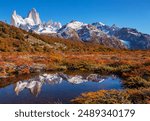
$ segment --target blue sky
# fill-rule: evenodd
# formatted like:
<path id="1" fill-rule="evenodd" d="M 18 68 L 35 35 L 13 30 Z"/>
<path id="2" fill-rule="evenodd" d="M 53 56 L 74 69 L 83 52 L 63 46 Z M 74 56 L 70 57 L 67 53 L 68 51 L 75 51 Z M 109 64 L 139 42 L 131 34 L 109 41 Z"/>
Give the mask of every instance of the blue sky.
<path id="1" fill-rule="evenodd" d="M 150 34 L 150 0 L 0 0 L 0 20 L 7 20 L 8 24 L 10 22 L 10 18 L 13 11 L 14 10 L 16 10 L 18 14 L 24 17 L 26 17 L 28 13 L 32 8 L 36 8 L 39 13 L 42 20 L 43 21 L 53 20 L 54 21 L 59 21 L 64 24 L 69 22 L 72 20 L 76 20 L 81 21 L 86 23 L 90 23 L 99 21 L 109 25 L 115 24 L 120 27 L 130 27 L 135 28 L 142 32 Z"/>

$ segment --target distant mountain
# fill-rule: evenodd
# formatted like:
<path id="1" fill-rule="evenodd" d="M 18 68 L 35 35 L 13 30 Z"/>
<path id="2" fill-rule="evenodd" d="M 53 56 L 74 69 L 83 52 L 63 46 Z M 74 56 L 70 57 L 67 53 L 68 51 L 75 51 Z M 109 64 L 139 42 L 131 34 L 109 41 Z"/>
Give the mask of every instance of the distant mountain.
<path id="1" fill-rule="evenodd" d="M 50 21 L 46 23 L 42 23 L 38 12 L 34 9 L 32 9 L 29 13 L 27 17 L 28 18 L 23 19 L 21 16 L 17 15 L 16 11 L 13 12 L 12 17 L 11 23 L 12 25 L 22 29 L 30 32 L 34 32 L 40 34 L 46 34 L 50 36 L 53 36 L 68 39 L 72 40 L 76 40 L 86 42 L 96 43 L 104 45 L 107 47 L 122 49 L 127 48 L 120 40 L 114 37 L 110 37 L 106 34 L 92 25 L 76 21 L 72 21 L 69 23 L 63 26 L 61 26 L 61 23 L 57 22 L 52 22 Z"/>
<path id="2" fill-rule="evenodd" d="M 85 42 L 89 42 L 96 43 L 107 46 L 107 47 L 118 48 L 126 48 L 126 46 L 118 39 L 117 38 L 108 36 L 107 34 L 98 29 L 94 26 L 89 24 L 87 24 L 77 21 L 71 21 L 71 22 L 65 25 L 60 29 L 58 31 L 58 36 L 63 38 L 75 40 L 79 40 Z"/>
<path id="3" fill-rule="evenodd" d="M 21 16 L 17 15 L 16 11 L 13 12 L 11 22 L 12 25 L 30 32 L 34 32 L 40 34 L 46 34 L 50 36 L 53 36 L 68 39 L 73 40 L 77 40 L 85 42 L 90 42 L 104 45 L 108 47 L 119 48 L 139 49 L 150 49 L 150 35 L 139 32 L 135 29 L 129 28 L 120 28 L 115 25 L 115 24 L 111 26 L 106 25 L 100 22 L 93 23 L 91 24 L 87 24 L 82 22 L 76 21 L 72 21 L 62 26 L 60 22 L 54 22 L 50 21 L 46 23 L 43 23 L 40 18 L 39 13 L 34 9 L 32 9 L 29 13 L 27 17 L 28 18 L 23 19 Z"/>
<path id="4" fill-rule="evenodd" d="M 30 31 L 35 32 L 39 34 L 44 33 L 57 33 L 57 30 L 61 28 L 61 26 L 62 28 L 61 23 L 57 22 L 54 22 L 50 21 L 46 23 L 42 23 L 38 12 L 37 13 L 36 9 L 33 8 L 29 13 L 27 17 L 28 18 L 23 19 L 21 16 L 17 15 L 16 11 L 13 12 L 11 19 L 11 25 L 21 28 L 27 31 Z"/>
<path id="5" fill-rule="evenodd" d="M 113 36 L 119 39 L 127 46 L 128 46 L 129 49 L 150 49 L 150 35 L 139 32 L 135 29 L 131 28 L 120 28 L 115 25 L 111 26 L 105 25 L 98 22 L 91 24 L 96 27 L 98 27 L 96 28 L 106 33 L 110 36 Z"/>

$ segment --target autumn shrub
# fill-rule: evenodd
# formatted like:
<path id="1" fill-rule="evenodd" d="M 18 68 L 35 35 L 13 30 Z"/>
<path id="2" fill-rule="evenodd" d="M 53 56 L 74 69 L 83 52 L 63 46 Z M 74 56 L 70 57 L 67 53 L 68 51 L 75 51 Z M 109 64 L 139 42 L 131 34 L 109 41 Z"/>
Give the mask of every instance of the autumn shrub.
<path id="1" fill-rule="evenodd" d="M 5 65 L 5 70 L 6 72 L 9 76 L 16 73 L 16 69 L 15 71 L 16 67 L 15 64 L 12 64 L 10 63 Z"/>
<path id="2" fill-rule="evenodd" d="M 116 71 L 118 74 L 122 74 L 124 72 L 129 72 L 131 70 L 131 66 L 129 65 L 120 65 L 116 67 Z"/>
<path id="3" fill-rule="evenodd" d="M 83 104 L 145 104 L 150 103 L 150 89 L 143 89 L 141 88 L 140 90 L 134 89 L 118 90 L 100 90 L 96 92 L 90 92 L 81 94 L 80 96 L 76 98 L 71 100 L 72 103 Z"/>
<path id="4" fill-rule="evenodd" d="M 150 82 L 150 76 L 148 76 L 147 79 L 148 82 Z"/>
<path id="5" fill-rule="evenodd" d="M 130 77 L 126 79 L 128 80 L 124 80 L 123 83 L 125 87 L 130 88 L 136 88 L 145 87 L 149 87 L 150 86 L 150 82 L 149 82 L 142 78 L 138 76 L 134 77 Z"/>
<path id="6" fill-rule="evenodd" d="M 56 64 L 57 63 L 53 64 L 55 63 L 49 63 L 46 68 L 47 71 L 66 71 L 67 69 L 67 67 L 62 65 Z"/>
<path id="7" fill-rule="evenodd" d="M 7 76 L 7 74 L 5 70 L 5 67 L 1 65 L 0 66 L 0 77 Z"/>
<path id="8" fill-rule="evenodd" d="M 66 61 L 62 64 L 66 66 L 68 70 L 92 70 L 92 64 L 86 61 L 78 60 L 74 60 L 70 61 Z"/>
<path id="9" fill-rule="evenodd" d="M 95 70 L 95 72 L 102 73 L 115 73 L 116 71 L 117 70 L 113 67 L 105 65 L 102 65 L 98 66 Z"/>
<path id="10" fill-rule="evenodd" d="M 150 66 L 150 59 L 149 61 L 147 61 L 143 64 L 146 66 Z"/>

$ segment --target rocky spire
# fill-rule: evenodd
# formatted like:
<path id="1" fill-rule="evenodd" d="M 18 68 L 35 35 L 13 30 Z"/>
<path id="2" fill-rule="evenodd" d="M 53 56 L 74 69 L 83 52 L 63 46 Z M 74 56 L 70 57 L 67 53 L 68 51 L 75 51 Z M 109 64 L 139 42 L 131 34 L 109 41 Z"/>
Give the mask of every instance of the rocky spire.
<path id="1" fill-rule="evenodd" d="M 28 16 L 29 19 L 33 20 L 35 25 L 41 24 L 41 20 L 39 14 L 34 7 L 29 13 Z"/>
<path id="2" fill-rule="evenodd" d="M 13 25 L 17 27 L 21 26 L 20 25 L 20 24 L 24 24 L 24 21 L 22 17 L 18 15 L 17 16 L 16 10 L 14 10 L 12 15 L 11 18 L 11 25 Z"/>

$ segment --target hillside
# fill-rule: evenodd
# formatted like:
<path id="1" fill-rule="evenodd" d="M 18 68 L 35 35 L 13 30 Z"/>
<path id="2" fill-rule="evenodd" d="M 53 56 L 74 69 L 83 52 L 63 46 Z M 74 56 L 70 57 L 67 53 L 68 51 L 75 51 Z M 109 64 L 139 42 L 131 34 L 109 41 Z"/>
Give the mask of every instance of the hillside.
<path id="1" fill-rule="evenodd" d="M 80 41 L 76 40 L 62 39 L 62 38 L 46 36 L 47 35 L 39 35 L 34 33 L 30 33 L 20 29 L 13 26 L 11 26 L 2 22 L 0 22 L 0 51 L 3 52 L 42 52 L 59 51 L 68 51 L 66 52 L 73 51 L 102 51 L 113 50 L 104 46 L 91 43 L 84 43 Z"/>

